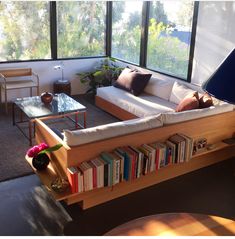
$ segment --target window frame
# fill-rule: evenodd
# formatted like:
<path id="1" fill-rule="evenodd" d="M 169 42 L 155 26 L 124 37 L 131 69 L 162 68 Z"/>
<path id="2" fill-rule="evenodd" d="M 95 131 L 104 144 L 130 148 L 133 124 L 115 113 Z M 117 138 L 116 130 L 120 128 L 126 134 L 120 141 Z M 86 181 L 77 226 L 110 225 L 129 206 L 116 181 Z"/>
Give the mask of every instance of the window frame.
<path id="1" fill-rule="evenodd" d="M 195 45 L 196 33 L 197 25 L 198 13 L 199 5 L 199 1 L 194 1 L 194 5 L 192 22 L 191 33 L 190 45 L 189 54 L 188 65 L 187 78 L 183 78 L 172 74 L 168 74 L 164 72 L 153 69 L 150 68 L 146 66 L 147 56 L 148 35 L 149 16 L 150 10 L 150 5 L 151 1 L 146 1 L 143 3 L 142 14 L 142 18 L 141 35 L 140 56 L 139 64 L 135 64 L 131 62 L 129 62 L 123 59 L 120 59 L 110 55 L 109 56 L 114 58 L 122 62 L 130 64 L 141 67 L 148 70 L 155 72 L 178 79 L 189 82 L 190 84 L 191 80 L 192 70 L 194 53 Z"/>
<path id="2" fill-rule="evenodd" d="M 57 1 L 49 1 L 49 12 L 50 16 L 49 20 L 50 28 L 50 41 L 51 59 L 37 59 L 25 60 L 5 61 L 1 61 L 0 64 L 13 63 L 28 62 L 49 61 L 74 60 L 85 59 L 102 58 L 111 57 L 122 62 L 136 66 L 171 77 L 189 82 L 191 82 L 193 63 L 195 44 L 196 34 L 198 15 L 199 5 L 199 1 L 194 1 L 194 5 L 192 25 L 191 32 L 190 46 L 189 53 L 188 67 L 187 78 L 183 78 L 170 74 L 146 67 L 147 56 L 148 34 L 149 17 L 150 9 L 150 5 L 151 1 L 143 1 L 142 12 L 141 34 L 140 45 L 140 50 L 139 63 L 134 63 L 121 59 L 112 56 L 111 52 L 112 48 L 112 16 L 113 6 L 112 1 L 106 1 L 106 17 L 105 40 L 105 50 L 104 55 L 93 56 L 75 57 L 58 58 L 57 31 Z"/>
<path id="3" fill-rule="evenodd" d="M 43 61 L 41 62 L 54 61 L 62 61 L 71 60 L 88 59 L 101 58 L 105 58 L 109 56 L 107 53 L 108 53 L 108 49 L 107 42 L 108 41 L 107 36 L 109 35 L 108 30 L 109 30 L 107 26 L 108 26 L 107 22 L 108 22 L 110 18 L 110 14 L 108 11 L 112 5 L 109 4 L 112 2 L 106 2 L 106 18 L 105 39 L 105 48 L 104 55 L 91 56 L 71 57 L 62 58 L 58 58 L 57 51 L 58 53 L 57 34 L 57 2 L 55 1 L 49 1 L 49 18 L 50 38 L 50 44 L 51 58 L 47 59 L 38 59 L 22 60 L 4 61 L 0 61 L 0 64 L 16 63 L 31 62 L 36 62 Z"/>

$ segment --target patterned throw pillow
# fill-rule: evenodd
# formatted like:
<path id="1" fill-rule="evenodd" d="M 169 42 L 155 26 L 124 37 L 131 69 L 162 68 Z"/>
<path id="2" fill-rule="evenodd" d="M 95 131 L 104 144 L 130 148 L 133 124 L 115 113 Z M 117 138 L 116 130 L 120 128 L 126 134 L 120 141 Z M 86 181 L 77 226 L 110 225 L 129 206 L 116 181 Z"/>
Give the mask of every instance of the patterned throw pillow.
<path id="1" fill-rule="evenodd" d="M 195 93 L 191 93 L 184 98 L 178 105 L 176 109 L 176 112 L 180 112 L 188 110 L 197 109 L 199 108 L 199 97 L 198 92 L 193 92 Z"/>
<path id="2" fill-rule="evenodd" d="M 213 102 L 212 98 L 208 93 L 204 93 L 204 94 L 200 96 L 199 101 L 199 108 L 207 108 L 214 105 Z"/>

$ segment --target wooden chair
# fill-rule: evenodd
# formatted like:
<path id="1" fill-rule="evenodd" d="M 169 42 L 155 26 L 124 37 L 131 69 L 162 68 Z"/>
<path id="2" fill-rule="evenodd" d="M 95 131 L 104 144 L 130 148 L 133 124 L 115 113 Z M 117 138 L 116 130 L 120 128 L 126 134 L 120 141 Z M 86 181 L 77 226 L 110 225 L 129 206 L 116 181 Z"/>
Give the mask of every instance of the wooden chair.
<path id="1" fill-rule="evenodd" d="M 0 102 L 2 101 L 2 97 L 1 95 L 2 91 L 4 91 L 5 107 L 6 113 L 8 112 L 7 101 L 7 94 L 8 90 L 14 90 L 18 89 L 29 88 L 30 90 L 30 96 L 32 96 L 32 91 L 35 87 L 37 91 L 37 95 L 39 95 L 39 79 L 38 75 L 33 72 L 31 68 L 18 68 L 16 69 L 0 69 Z"/>

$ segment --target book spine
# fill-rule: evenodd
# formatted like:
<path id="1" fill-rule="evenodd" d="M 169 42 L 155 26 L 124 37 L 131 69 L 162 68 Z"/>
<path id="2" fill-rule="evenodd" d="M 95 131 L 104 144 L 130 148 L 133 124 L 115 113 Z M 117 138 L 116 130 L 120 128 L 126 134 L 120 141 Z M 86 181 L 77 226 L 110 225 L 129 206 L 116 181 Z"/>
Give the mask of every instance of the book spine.
<path id="1" fill-rule="evenodd" d="M 67 175 L 71 190 L 72 193 L 75 193 L 75 177 L 74 172 L 73 174 L 69 168 L 67 168 Z"/>
<path id="2" fill-rule="evenodd" d="M 109 186 L 109 164 L 105 164 L 104 167 L 104 186 Z"/>

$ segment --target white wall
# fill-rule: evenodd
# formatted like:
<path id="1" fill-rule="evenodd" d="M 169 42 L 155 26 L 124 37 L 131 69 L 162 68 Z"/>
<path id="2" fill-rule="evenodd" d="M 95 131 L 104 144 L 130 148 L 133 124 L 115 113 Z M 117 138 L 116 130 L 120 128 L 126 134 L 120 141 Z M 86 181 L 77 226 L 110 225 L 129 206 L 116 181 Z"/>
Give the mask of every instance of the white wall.
<path id="1" fill-rule="evenodd" d="M 16 63 L 0 64 L 0 68 L 14 68 L 31 67 L 35 73 L 39 74 L 40 84 L 40 93 L 47 91 L 53 92 L 53 84 L 56 80 L 61 79 L 61 70 L 54 70 L 54 66 L 60 64 L 60 61 L 39 61 L 37 62 L 28 62 Z M 72 95 L 84 93 L 88 87 L 86 85 L 82 84 L 76 75 L 76 73 L 89 71 L 96 66 L 100 62 L 100 58 L 94 58 L 92 59 L 66 60 L 63 61 L 64 67 L 64 78 L 71 82 L 71 93 Z M 29 96 L 29 90 L 27 89 L 17 90 L 8 91 L 8 102 L 14 98 L 19 97 Z"/>
<path id="2" fill-rule="evenodd" d="M 199 6 L 199 11 L 197 28 L 193 67 L 192 78 L 192 83 L 200 84 L 204 81 L 215 71 L 218 66 L 229 53 L 235 46 L 235 1 L 217 1 L 213 2 L 209 1 L 200 1 Z"/>

